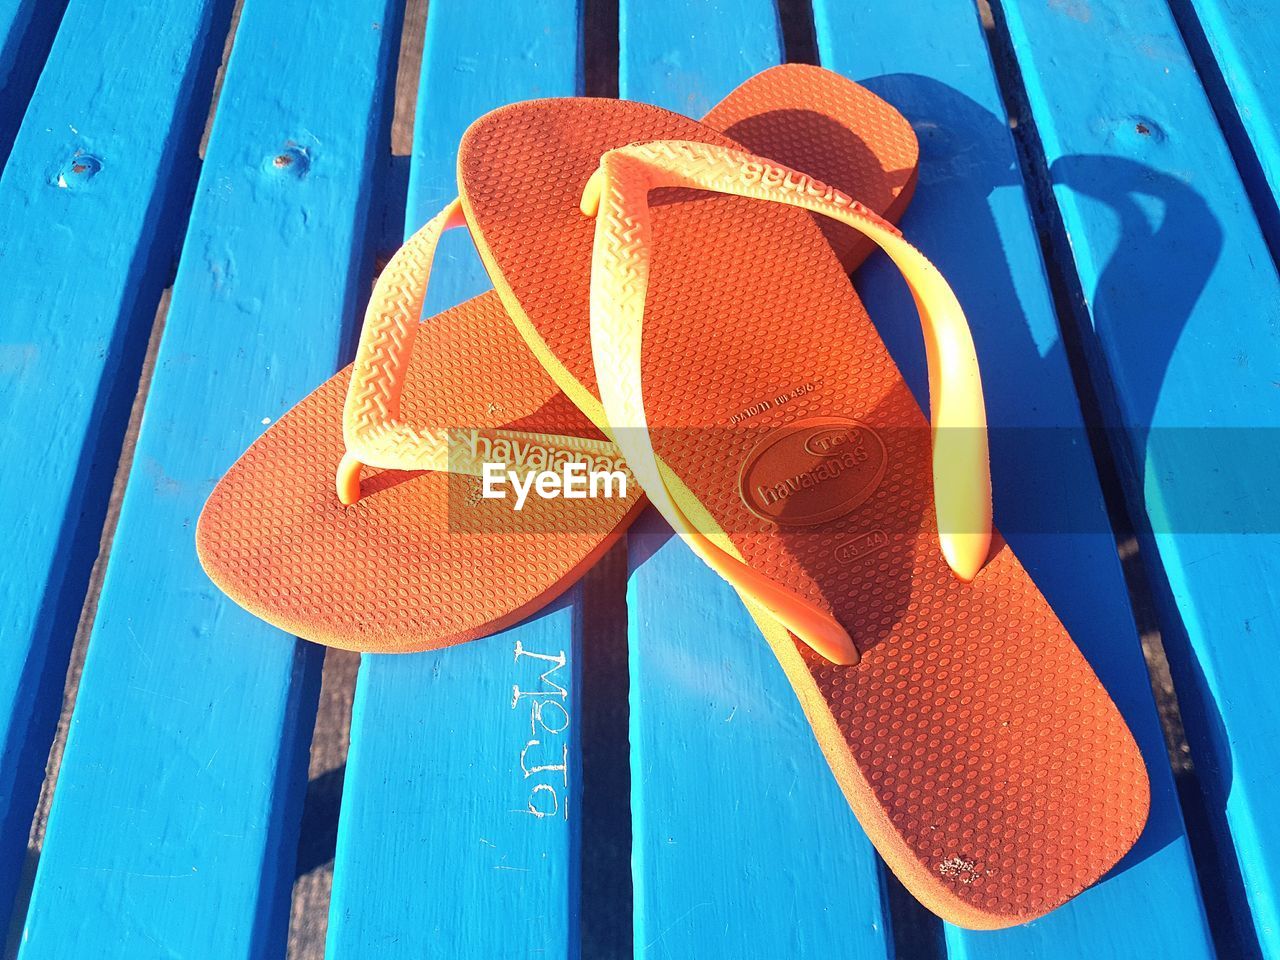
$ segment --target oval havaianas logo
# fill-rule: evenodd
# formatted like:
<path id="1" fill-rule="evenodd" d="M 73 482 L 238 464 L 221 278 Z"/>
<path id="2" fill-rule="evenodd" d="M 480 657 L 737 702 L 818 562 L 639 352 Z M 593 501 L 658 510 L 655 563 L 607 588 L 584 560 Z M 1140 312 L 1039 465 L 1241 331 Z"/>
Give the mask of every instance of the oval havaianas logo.
<path id="1" fill-rule="evenodd" d="M 775 429 L 758 442 L 746 457 L 739 474 L 740 492 L 745 505 L 756 516 L 781 525 L 802 526 L 820 523 L 846 514 L 864 502 L 880 484 L 887 466 L 887 452 L 882 441 L 871 429 L 854 420 L 832 417 L 802 419 Z"/>

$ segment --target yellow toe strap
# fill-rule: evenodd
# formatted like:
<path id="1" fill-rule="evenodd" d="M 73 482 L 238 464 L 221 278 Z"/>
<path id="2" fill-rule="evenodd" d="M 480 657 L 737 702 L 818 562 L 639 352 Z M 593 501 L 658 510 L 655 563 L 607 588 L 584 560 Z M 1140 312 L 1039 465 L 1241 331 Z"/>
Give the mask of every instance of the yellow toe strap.
<path id="1" fill-rule="evenodd" d="M 417 335 L 437 242 L 444 230 L 467 225 L 457 198 L 406 241 L 380 274 L 368 305 L 344 405 L 343 430 L 347 451 L 337 469 L 335 483 L 339 499 L 345 504 L 355 503 L 360 497 L 360 474 L 363 466 L 405 470 L 427 470 L 475 476 L 483 475 L 483 458 L 477 455 L 477 449 L 492 449 L 492 441 L 503 439 L 525 446 L 531 444 L 563 452 L 566 457 L 585 459 L 616 458 L 616 447 L 604 440 L 495 429 L 482 431 L 489 444 L 476 444 L 477 429 L 460 426 L 425 426 L 410 424 L 401 418 L 401 398 Z"/>
<path id="2" fill-rule="evenodd" d="M 596 217 L 590 304 L 592 350 L 601 396 L 613 437 L 645 492 L 676 530 L 709 565 L 744 594 L 760 602 L 784 626 L 819 653 L 836 663 L 857 663 L 858 649 L 841 625 L 810 602 L 753 570 L 731 547 L 722 547 L 696 528 L 670 494 L 649 435 L 641 375 L 642 326 L 650 260 L 649 191 L 662 187 L 686 187 L 777 202 L 827 215 L 858 230 L 879 245 L 901 271 L 912 292 L 924 332 L 929 373 L 935 500 L 942 553 L 958 578 L 973 580 L 989 553 L 991 536 L 991 491 L 985 409 L 974 345 L 964 314 L 945 279 L 897 230 L 848 196 L 801 173 L 741 151 L 694 142 L 662 141 L 628 146 L 605 153 L 582 198 L 582 212 Z"/>

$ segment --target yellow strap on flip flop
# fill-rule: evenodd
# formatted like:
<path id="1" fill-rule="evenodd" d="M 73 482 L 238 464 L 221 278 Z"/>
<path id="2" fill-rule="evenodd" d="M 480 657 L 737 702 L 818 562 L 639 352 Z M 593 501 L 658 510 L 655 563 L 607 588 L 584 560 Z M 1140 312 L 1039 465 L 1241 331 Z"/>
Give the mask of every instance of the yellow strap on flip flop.
<path id="1" fill-rule="evenodd" d="M 617 449 L 608 441 L 510 430 L 415 426 L 400 419 L 401 396 L 416 337 L 437 243 L 444 230 L 467 225 L 457 198 L 406 241 L 380 274 L 367 309 L 343 411 L 343 432 L 347 450 L 337 470 L 335 481 L 339 498 L 344 505 L 356 502 L 360 495 L 360 472 L 364 465 L 387 469 L 440 471 L 474 476 L 483 476 L 483 459 L 475 452 L 480 448 L 492 449 L 492 444 L 479 445 L 474 441 L 480 433 L 489 442 L 503 439 L 522 445 L 537 445 L 573 460 L 617 461 Z"/>
<path id="2" fill-rule="evenodd" d="M 781 624 L 823 656 L 839 664 L 855 664 L 860 654 L 841 624 L 803 598 L 767 578 L 699 531 L 674 501 L 663 478 L 648 430 L 641 376 L 642 328 L 650 259 L 651 228 L 648 193 L 658 187 L 686 187 L 777 202 L 824 214 L 855 228 L 879 245 L 899 268 L 912 291 L 924 332 L 929 373 L 935 502 L 942 553 L 957 576 L 967 582 L 975 577 L 989 554 L 991 539 L 991 487 L 985 409 L 974 345 L 963 311 L 941 273 L 890 225 L 845 194 L 806 175 L 742 151 L 682 140 L 631 145 L 606 152 L 583 192 L 581 211 L 596 218 L 590 300 L 592 350 L 601 396 L 613 437 L 648 497 L 702 559 L 740 591 L 761 603 Z"/>

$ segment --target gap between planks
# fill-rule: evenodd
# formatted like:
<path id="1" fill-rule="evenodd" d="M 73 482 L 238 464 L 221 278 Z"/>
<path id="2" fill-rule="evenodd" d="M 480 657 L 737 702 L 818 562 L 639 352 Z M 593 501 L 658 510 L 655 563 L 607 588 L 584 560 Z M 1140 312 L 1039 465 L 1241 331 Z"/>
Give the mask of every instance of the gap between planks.
<path id="1" fill-rule="evenodd" d="M 336 844 L 350 740 L 351 717 L 360 660 L 358 653 L 328 648 L 324 657 L 319 700 L 311 737 L 307 788 L 303 803 L 291 899 L 286 952 L 287 960 L 324 960 Z M 411 156 L 428 0 L 405 0 L 394 79 L 394 96 L 388 147 L 389 158 Z M 380 199 L 383 209 L 372 213 L 387 224 L 383 236 L 399 236 L 403 231 L 403 191 L 387 189 Z M 393 250 L 375 251 L 375 276 L 384 267 Z"/>
<path id="2" fill-rule="evenodd" d="M 1246 107 L 1236 103 L 1232 88 L 1214 51 L 1193 0 L 1168 0 L 1169 9 L 1202 84 L 1237 170 L 1276 267 L 1280 271 L 1280 200 L 1273 194 L 1256 145 L 1245 126 Z"/>
<path id="3" fill-rule="evenodd" d="M 215 76 L 213 89 L 197 154 L 202 162 L 205 157 L 208 143 L 220 98 L 228 63 L 240 21 L 244 0 L 236 0 L 231 16 L 228 32 L 224 44 L 222 58 Z"/>
<path id="4" fill-rule="evenodd" d="M 1076 332 L 1082 320 L 1079 311 L 1084 301 L 1069 265 L 1059 254 L 1063 248 L 1055 246 L 1052 190 L 1034 124 L 1008 37 L 998 27 L 990 0 L 976 0 L 1033 211 L 1059 328 L 1063 330 L 1069 365 L 1081 410 L 1135 621 L 1138 628 L 1174 778 L 1194 772 L 1155 611 L 1154 595 L 1143 571 L 1140 548 L 1127 507 L 1118 468 L 1105 431 L 1102 402 Z"/>

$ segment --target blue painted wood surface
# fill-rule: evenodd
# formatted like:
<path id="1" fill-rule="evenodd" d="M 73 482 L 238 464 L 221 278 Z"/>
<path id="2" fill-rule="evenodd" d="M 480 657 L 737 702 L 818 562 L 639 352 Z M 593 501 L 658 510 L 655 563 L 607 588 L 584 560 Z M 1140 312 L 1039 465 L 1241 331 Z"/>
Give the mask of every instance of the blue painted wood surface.
<path id="1" fill-rule="evenodd" d="M 622 97 L 654 104 L 699 119 L 744 79 L 783 60 L 781 25 L 777 8 L 771 0 L 726 0 L 714 3 L 647 3 L 642 0 L 619 0 L 619 92 Z"/>
<path id="2" fill-rule="evenodd" d="M 652 958 L 824 956 L 891 958 L 892 936 L 881 888 L 881 864 L 830 773 L 786 678 L 739 598 L 678 540 L 655 512 L 647 511 L 628 534 L 631 569 L 628 596 L 631 687 L 632 806 L 635 957 Z"/>
<path id="3" fill-rule="evenodd" d="M 1106 404 L 1134 513 L 1149 530 L 1144 555 L 1161 604 L 1161 624 L 1201 784 L 1228 858 L 1233 844 L 1262 954 L 1280 957 L 1280 917 L 1277 912 L 1280 823 L 1274 816 L 1280 757 L 1275 745 L 1280 714 L 1268 641 L 1280 633 L 1280 529 L 1276 513 L 1280 449 L 1273 436 L 1280 419 L 1280 282 L 1210 107 L 1168 8 L 1156 0 L 1050 6 L 1011 0 L 1005 10 L 1069 246 L 1061 244 L 1058 255 L 1075 260 L 1085 306 L 1080 333 Z M 1254 935 L 1246 921 L 1240 935 Z"/>
<path id="4" fill-rule="evenodd" d="M 371 185 L 390 114 L 389 86 L 400 19 L 400 0 L 246 0 L 188 230 L 87 657 L 23 937 L 22 960 L 51 957 L 261 957 L 282 955 L 321 650 L 282 634 L 241 610 L 210 583 L 195 559 L 195 519 L 214 482 L 257 434 L 335 368 L 344 324 L 353 320 L 368 289 L 366 246 Z M 160 22 L 139 24 L 138 73 L 167 78 L 155 38 L 189 17 L 187 2 L 155 5 Z M 119 99 L 125 115 L 147 116 L 129 86 L 104 86 L 98 96 Z M 96 180 L 109 181 L 113 154 L 107 134 L 85 129 L 105 163 Z M 193 162 L 184 154 L 165 163 Z"/>
<path id="5" fill-rule="evenodd" d="M 386 121 L 400 0 L 246 5 L 191 221 L 26 925 L 21 956 L 281 956 L 320 651 L 253 621 L 210 586 L 194 561 L 190 529 L 212 482 L 258 431 L 345 359 L 386 203 Z M 1114 425 L 1133 509 L 1148 519 L 1147 553 L 1184 711 L 1220 838 L 1247 885 L 1241 936 L 1279 958 L 1274 866 L 1280 830 L 1269 818 L 1277 720 L 1265 644 L 1278 628 L 1280 549 L 1270 431 L 1280 416 L 1277 276 L 1170 12 L 1157 0 L 1005 0 L 1007 18 L 1070 244 L 1056 250 L 1087 305 L 1084 345 Z M 8 909 L 61 691 L 61 681 L 150 320 L 185 221 L 204 104 L 230 2 L 143 3 L 131 24 L 83 0 L 74 0 L 0 184 L 0 222 L 23 224 L 0 239 L 0 285 L 17 308 L 0 317 L 0 441 L 16 450 L 53 427 L 22 470 L 0 472 L 0 496 L 30 507 L 0 519 L 0 537 L 24 550 L 0 578 L 0 909 Z M 1153 822 L 1136 851 L 1102 884 L 1035 925 L 989 935 L 946 929 L 950 957 L 1209 957 L 1212 951 L 1141 660 L 991 64 L 972 9 L 935 0 L 893 9 L 861 0 L 814 0 L 821 61 L 870 85 L 913 119 L 925 147 L 921 184 L 903 227 L 951 277 L 974 322 L 994 424 L 1063 431 L 1028 451 L 1025 434 L 996 433 L 997 519 L 1128 716 L 1153 771 Z M 336 957 L 577 955 L 582 642 L 591 642 L 578 589 L 535 619 L 493 638 L 431 655 L 364 658 L 357 691 L 330 918 L 329 953 Z M 630 608 L 636 955 L 807 955 L 887 957 L 893 952 L 879 864 L 831 779 L 786 681 L 739 601 L 649 514 L 630 535 Z M 496 18 L 459 0 L 435 0 L 428 23 L 405 226 L 410 231 L 452 196 L 456 142 L 470 119 L 501 102 L 581 91 L 580 0 L 518 6 Z M 698 116 L 744 77 L 782 57 L 777 12 L 764 0 L 684 6 L 621 0 L 620 92 Z M 1236 156 L 1258 160 L 1252 199 L 1275 188 L 1273 25 L 1238 0 L 1170 0 L 1185 29 L 1192 19 L 1234 96 L 1216 99 Z M 13 103 L 24 106 L 61 5 L 0 0 L 0 162 Z M 856 281 L 912 386 L 924 388 L 913 313 L 892 273 L 873 261 Z M 445 241 L 429 304 L 436 310 L 489 286 L 463 235 Z M 569 726 L 530 747 L 539 699 L 567 706 Z M 304 161 L 283 175 L 269 160 L 286 149 Z M 1173 430 L 1204 423 L 1222 433 Z"/>
<path id="6" fill-rule="evenodd" d="M 1152 811 L 1144 838 L 1111 876 L 1065 907 L 1030 925 L 994 934 L 947 929 L 950 954 L 957 957 L 1128 958 L 1144 952 L 1170 957 L 1205 958 L 1212 950 L 1147 672 L 1057 323 L 1005 112 L 976 9 L 939 0 L 915 4 L 909 12 L 864 0 L 817 0 L 815 23 L 822 63 L 868 85 L 908 116 L 921 141 L 920 183 L 900 226 L 944 272 L 967 311 L 981 363 L 990 425 L 996 522 L 1120 707 L 1142 749 L 1152 780 Z M 913 304 L 895 270 L 877 258 L 856 278 L 878 327 L 919 398 L 927 396 L 927 378 Z M 875 36 L 874 44 L 852 40 Z"/>
<path id="7" fill-rule="evenodd" d="M 1273 4 L 1256 0 L 1169 0 L 1216 109 L 1241 172 L 1251 192 L 1259 219 L 1275 255 L 1280 255 L 1280 59 L 1280 18 Z"/>
<path id="8" fill-rule="evenodd" d="M 4 166 L 41 68 L 44 64 L 66 5 L 66 0 L 0 0 L 0 171 Z"/>
<path id="9" fill-rule="evenodd" d="M 331 958 L 576 956 L 578 933 L 579 760 L 581 589 L 576 587 L 557 603 L 515 628 L 457 648 L 409 656 L 365 656 L 358 679 L 331 900 L 327 954 Z M 514 100 L 582 92 L 578 0 L 514 6 L 496 17 L 466 0 L 434 0 L 429 7 L 417 110 L 405 232 L 411 233 L 457 194 L 455 170 L 458 141 L 472 119 Z M 458 230 L 441 244 L 425 313 L 435 312 L 490 286 L 465 233 Z"/>
<path id="10" fill-rule="evenodd" d="M 0 284 L 8 305 L 0 316 L 0 446 L 12 460 L 0 474 L 0 542 L 8 545 L 0 585 L 0 913 L 7 917 L 59 709 L 66 668 L 147 337 L 185 219 L 185 207 L 197 168 L 196 149 L 221 39 L 213 35 L 229 18 L 229 2 L 150 3 L 123 21 L 90 0 L 79 0 L 70 7 L 0 181 Z M 157 57 L 169 66 L 155 71 Z"/>
<path id="11" fill-rule="evenodd" d="M 890 957 L 891 934 L 880 886 L 882 865 L 852 814 L 819 749 L 788 680 L 736 594 L 670 533 L 652 511 L 629 535 L 631 573 L 628 593 L 631 694 L 634 932 L 636 957 L 791 956 Z M 620 94 L 699 117 L 746 78 L 783 60 L 782 40 L 776 10 L 768 0 L 696 5 L 625 0 L 620 6 Z"/>

